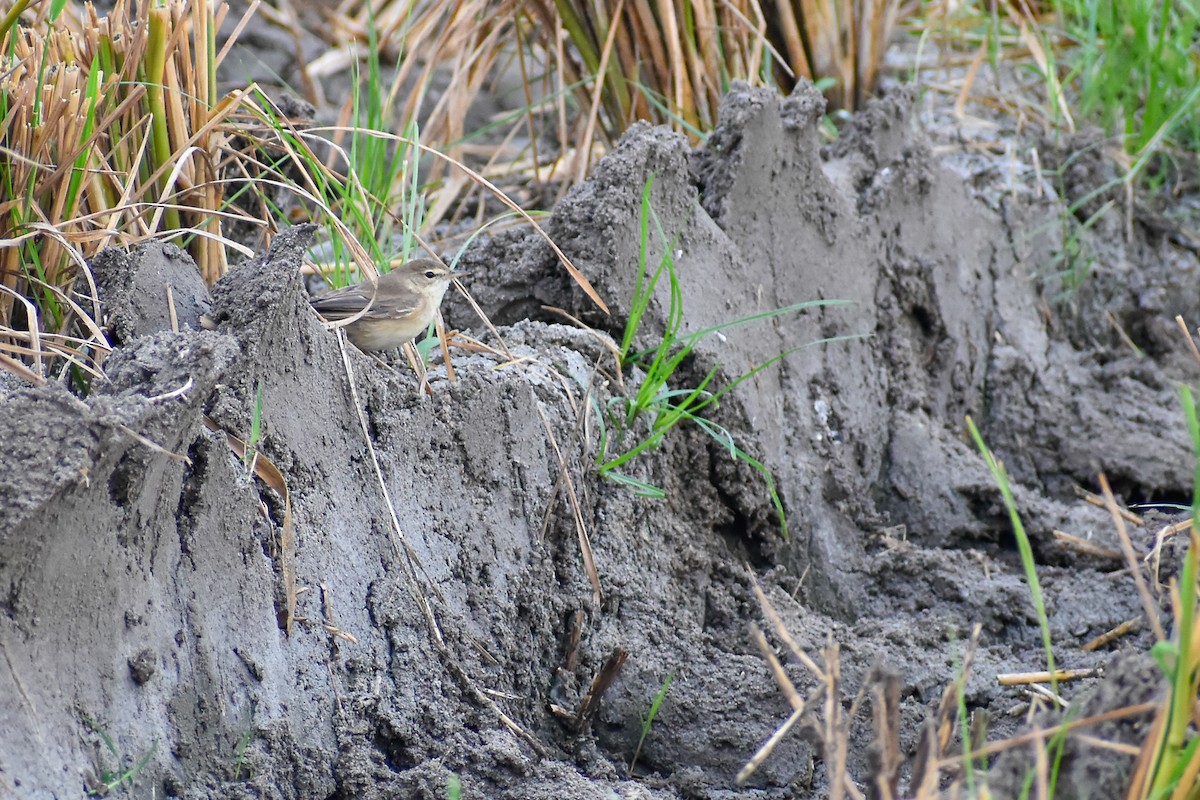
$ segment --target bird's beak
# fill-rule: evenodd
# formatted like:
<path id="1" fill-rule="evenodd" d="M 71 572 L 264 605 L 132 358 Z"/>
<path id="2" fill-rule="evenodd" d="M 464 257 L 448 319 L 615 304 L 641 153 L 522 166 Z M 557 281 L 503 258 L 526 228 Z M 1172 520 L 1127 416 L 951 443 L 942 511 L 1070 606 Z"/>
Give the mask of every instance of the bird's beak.
<path id="1" fill-rule="evenodd" d="M 454 280 L 459 280 L 471 277 L 472 273 L 468 271 L 455 271 L 448 274 Z"/>

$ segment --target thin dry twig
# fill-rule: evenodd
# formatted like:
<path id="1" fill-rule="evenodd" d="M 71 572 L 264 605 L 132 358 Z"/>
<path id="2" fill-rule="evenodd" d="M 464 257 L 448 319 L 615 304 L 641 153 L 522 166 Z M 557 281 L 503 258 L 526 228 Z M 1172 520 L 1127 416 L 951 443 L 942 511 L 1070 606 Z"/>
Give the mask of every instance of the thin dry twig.
<path id="1" fill-rule="evenodd" d="M 534 407 L 543 423 L 558 465 L 560 478 L 566 489 L 575 523 L 578 541 L 585 570 L 592 588 L 593 600 L 596 609 L 601 609 L 603 600 L 602 591 L 586 525 L 566 460 L 559 447 L 552 428 L 539 400 L 534 396 Z M 552 494 L 551 505 L 555 498 Z M 550 511 L 548 507 L 547 520 Z"/>
<path id="2" fill-rule="evenodd" d="M 997 681 L 999 685 L 1006 686 L 1062 682 L 1102 676 L 1104 670 L 1097 668 L 1068 670 L 1057 670 L 1053 673 L 1046 671 L 1019 673 L 997 673 Z"/>
<path id="3" fill-rule="evenodd" d="M 965 648 L 962 666 L 956 679 L 945 687 L 936 713 L 926 721 L 914 760 L 912 783 L 917 798 L 936 797 L 940 773 L 945 764 L 943 758 L 952 740 L 956 726 L 959 697 L 965 692 L 966 683 L 971 674 L 982 628 L 981 624 L 976 624 Z"/>
<path id="4" fill-rule="evenodd" d="M 1055 539 L 1067 547 L 1082 554 L 1113 561 L 1123 560 L 1124 556 L 1121 550 L 1097 544 L 1084 538 L 1072 535 L 1055 529 L 1053 533 Z"/>
<path id="5" fill-rule="evenodd" d="M 1098 495 L 1076 487 L 1076 494 L 1086 502 L 1098 508 L 1109 509 L 1106 499 L 1102 495 Z M 1138 527 L 1144 527 L 1144 519 L 1123 507 L 1117 506 L 1117 512 L 1122 519 Z"/>
<path id="6" fill-rule="evenodd" d="M 767 662 L 777 686 L 781 689 L 793 710 L 798 711 L 805 707 L 805 701 L 796 690 L 794 684 L 787 676 L 783 666 L 768 643 L 764 634 L 757 625 L 751 624 L 751 639 Z"/>
<path id="7" fill-rule="evenodd" d="M 1141 623 L 1141 617 L 1134 617 L 1098 636 L 1081 646 L 1081 650 L 1088 652 L 1094 651 L 1137 629 Z"/>
<path id="8" fill-rule="evenodd" d="M 596 674 L 580 702 L 574 721 L 574 726 L 577 731 L 585 730 L 594 718 L 599 709 L 600 703 L 605 693 L 619 675 L 628 656 L 627 651 L 622 648 L 617 648 L 607 658 L 600 671 Z"/>
<path id="9" fill-rule="evenodd" d="M 1175 318 L 1176 323 L 1181 329 L 1185 336 L 1189 349 L 1197 363 L 1200 364 L 1200 348 L 1198 348 L 1196 343 L 1182 316 L 1178 314 Z"/>
<path id="10" fill-rule="evenodd" d="M 337 334 L 340 352 L 352 399 L 373 466 L 379 488 L 389 513 L 389 538 L 396 556 L 402 559 L 402 570 L 408 582 L 410 592 L 425 620 L 432 642 L 444 665 L 476 701 L 492 710 L 503 725 L 524 741 L 540 756 L 546 757 L 545 748 L 508 715 L 477 683 L 461 665 L 448 647 L 418 576 L 424 576 L 424 582 L 440 600 L 444 600 L 405 536 L 401 526 L 384 477 L 381 464 L 370 436 L 370 431 L 364 409 L 358 398 L 354 374 L 350 361 L 344 330 L 338 329 Z"/>
<path id="11" fill-rule="evenodd" d="M 787 646 L 792 655 L 816 677 L 818 681 L 824 684 L 827 683 L 825 673 L 798 645 L 787 629 L 778 613 L 768 599 L 755 577 L 752 584 L 752 589 L 761 609 L 771 625 L 776 634 Z"/>
<path id="12" fill-rule="evenodd" d="M 990 743 L 961 755 L 948 755 L 941 759 L 940 767 L 957 767 L 967 760 L 978 761 L 1005 751 L 1098 724 L 1153 712 L 1159 709 L 1161 702 L 1153 701 L 1107 711 L 1100 714 L 1066 722 L 1035 732 L 1029 732 L 1004 740 Z"/>
<path id="13" fill-rule="evenodd" d="M 901 684 L 899 676 L 893 672 L 883 674 L 878 663 L 873 670 L 873 678 L 870 682 L 872 701 L 873 725 L 875 736 L 868 755 L 869 760 L 874 764 L 869 783 L 874 789 L 874 797 L 878 800 L 895 800 L 899 795 L 899 779 L 904 760 L 899 745 L 900 728 L 899 711 Z"/>
<path id="14" fill-rule="evenodd" d="M 811 709 L 804 707 L 794 710 L 790 716 L 776 729 L 768 739 L 742 768 L 738 773 L 735 780 L 738 786 L 743 786 L 761 766 L 778 745 L 787 735 L 791 730 Z"/>
<path id="15" fill-rule="evenodd" d="M 1144 612 L 1157 641 L 1166 641 L 1166 636 L 1159 619 L 1158 606 L 1154 601 L 1141 571 L 1139 562 L 1133 550 L 1132 544 L 1124 520 L 1116 503 L 1105 475 L 1101 473 L 1098 478 L 1103 494 L 1105 505 L 1112 517 L 1127 567 L 1135 583 Z"/>
<path id="16" fill-rule="evenodd" d="M 849 726 L 854 713 L 847 715 L 843 709 L 840 694 L 840 658 L 838 644 L 831 642 L 823 651 L 824 668 L 819 668 L 814 661 L 801 651 L 755 578 L 752 578 L 752 587 L 764 614 L 771 622 L 776 635 L 786 642 L 794 655 L 798 653 L 803 657 L 798 658 L 819 680 L 820 687 L 808 701 L 801 703 L 798 694 L 770 649 L 760 631 L 752 630 L 755 640 L 771 665 L 773 675 L 788 696 L 795 720 L 789 718 L 759 750 L 738 774 L 739 785 L 744 784 L 793 725 L 818 707 L 824 708 L 820 722 L 814 720 L 812 727 L 820 738 L 830 778 L 831 798 L 850 797 L 854 800 L 860 800 L 863 796 L 846 771 L 848 756 Z M 857 697 L 853 708 L 859 704 Z"/>

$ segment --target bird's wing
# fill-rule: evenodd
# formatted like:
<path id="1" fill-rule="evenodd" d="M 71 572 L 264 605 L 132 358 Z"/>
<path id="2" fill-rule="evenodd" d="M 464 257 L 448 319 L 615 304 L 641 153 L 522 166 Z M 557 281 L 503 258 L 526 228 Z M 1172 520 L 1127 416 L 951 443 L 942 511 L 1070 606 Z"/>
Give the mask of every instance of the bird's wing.
<path id="1" fill-rule="evenodd" d="M 415 303 L 407 303 L 403 305 L 393 303 L 387 307 L 370 310 L 366 316 L 372 319 L 403 319 L 408 317 L 418 310 L 422 303 L 419 302 Z"/>
<path id="2" fill-rule="evenodd" d="M 360 284 L 332 291 L 310 299 L 311 306 L 323 316 L 330 320 L 336 321 L 359 313 L 369 306 L 373 298 L 372 287 Z"/>
<path id="3" fill-rule="evenodd" d="M 371 304 L 374 297 L 371 287 L 361 284 L 356 284 L 309 299 L 312 307 L 328 320 L 334 322 L 357 315 Z M 417 303 L 408 302 L 403 304 L 392 302 L 368 309 L 360 318 L 366 320 L 379 320 L 402 319 L 413 313 L 419 304 L 419 298 Z"/>

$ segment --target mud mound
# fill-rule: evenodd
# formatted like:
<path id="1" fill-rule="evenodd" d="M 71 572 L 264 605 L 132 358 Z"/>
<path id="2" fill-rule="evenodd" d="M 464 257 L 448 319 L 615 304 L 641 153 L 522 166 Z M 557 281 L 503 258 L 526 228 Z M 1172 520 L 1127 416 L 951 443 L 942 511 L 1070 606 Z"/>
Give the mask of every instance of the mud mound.
<path id="1" fill-rule="evenodd" d="M 558 206 L 548 230 L 616 311 L 603 318 L 568 280 L 540 239 L 511 233 L 468 252 L 475 296 L 501 328 L 509 354 L 455 354 L 453 380 L 437 365 L 426 397 L 407 369 L 391 369 L 338 342 L 308 310 L 298 273 L 309 230 L 285 232 L 264 255 L 226 275 L 211 294 L 216 331 L 165 330 L 156 293 L 177 254 L 150 246 L 129 256 L 134 280 L 107 288 L 122 343 L 109 361 L 111 380 L 83 402 L 51 388 L 8 390 L 0 430 L 6 473 L 0 475 L 0 638 L 0 786 L 21 797 L 75 797 L 134 766 L 137 796 L 313 798 L 445 797 L 453 772 L 468 798 L 732 797 L 736 771 L 790 711 L 747 633 L 760 614 L 751 587 L 760 582 L 805 650 L 839 642 L 846 707 L 867 678 L 898 675 L 901 744 L 908 756 L 961 656 L 961 638 L 983 625 L 967 702 L 991 712 L 998 734 L 1019 725 L 993 675 L 1037 666 L 1039 639 L 1004 511 L 983 463 L 963 438 L 963 414 L 972 413 L 1024 483 L 1016 493 L 1037 548 L 1061 665 L 1101 666 L 1112 654 L 1080 653 L 1074 646 L 1138 614 L 1134 593 L 1102 563 L 1065 552 L 1051 531 L 1107 531 L 1105 514 L 1079 509 L 1066 492 L 1102 466 L 1138 490 L 1183 493 L 1191 463 L 1168 375 L 1118 358 L 1111 342 L 1072 343 L 1046 326 L 1032 252 L 1018 222 L 1041 212 L 1019 195 L 999 215 L 912 132 L 903 96 L 874 105 L 834 149 L 823 153 L 816 132 L 821 100 L 811 89 L 788 99 L 739 88 L 727 97 L 718 128 L 702 151 L 664 130 L 637 125 L 587 182 Z M 549 322 L 540 305 L 555 304 L 615 334 L 637 278 L 641 192 L 653 175 L 652 206 L 675 253 L 688 332 L 807 299 L 851 300 L 705 338 L 677 378 L 693 386 L 715 366 L 726 381 L 789 349 L 800 349 L 724 398 L 714 418 L 775 476 L 792 535 L 783 539 L 762 477 L 695 428 L 681 428 L 631 466 L 634 477 L 663 488 L 667 499 L 652 503 L 596 476 L 594 414 L 617 390 L 607 352 L 591 333 Z M 812 737 L 790 736 L 750 781 L 762 797 L 820 796 L 829 782 Z M 290 503 L 249 474 L 218 429 L 246 437 L 262 386 L 262 451 L 286 477 Z M 623 651 L 626 661 L 597 707 L 573 720 L 595 677 Z M 851 726 L 850 774 L 866 776 L 871 732 L 865 719 Z M 672 686 L 630 773 L 645 714 L 669 674 Z M 662 332 L 668 300 L 663 286 L 641 331 L 647 346 Z M 584 537 L 596 559 L 598 598 L 580 555 Z M 474 324 L 463 303 L 447 302 L 447 316 L 461 328 Z M 286 621 L 291 570 L 300 588 L 289 636 Z M 788 669 L 802 694 L 815 690 L 813 675 Z"/>

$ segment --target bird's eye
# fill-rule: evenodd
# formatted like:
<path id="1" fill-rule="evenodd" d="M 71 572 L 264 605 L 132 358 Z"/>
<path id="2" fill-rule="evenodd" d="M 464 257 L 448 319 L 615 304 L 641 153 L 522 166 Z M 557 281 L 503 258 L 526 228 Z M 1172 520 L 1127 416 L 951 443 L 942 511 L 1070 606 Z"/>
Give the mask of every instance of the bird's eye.
<path id="1" fill-rule="evenodd" d="M 428 279 L 432 279 L 436 277 L 436 273 L 432 270 L 428 270 L 424 272 L 424 276 Z"/>

